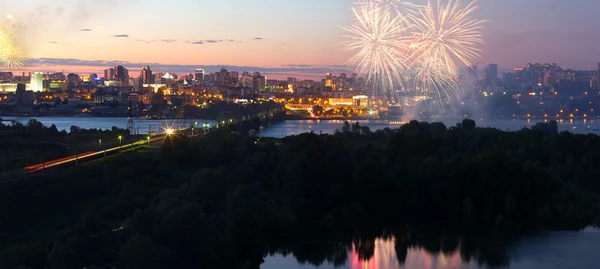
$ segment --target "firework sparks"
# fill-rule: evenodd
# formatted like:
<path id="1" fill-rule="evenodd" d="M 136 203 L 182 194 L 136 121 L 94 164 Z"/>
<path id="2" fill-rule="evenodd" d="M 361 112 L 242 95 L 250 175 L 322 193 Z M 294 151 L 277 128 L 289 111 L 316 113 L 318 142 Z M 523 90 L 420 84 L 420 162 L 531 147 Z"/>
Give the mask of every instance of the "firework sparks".
<path id="1" fill-rule="evenodd" d="M 405 25 L 405 18 L 400 16 L 393 16 L 389 10 L 382 10 L 373 0 L 365 3 L 360 3 L 351 8 L 355 17 L 355 23 L 351 26 L 347 28 L 343 28 L 347 33 L 346 49 L 357 52 L 348 62 L 356 65 L 359 72 L 367 75 L 367 83 L 374 85 L 376 96 L 379 92 L 385 97 L 391 97 L 395 96 L 403 80 L 403 72 L 407 66 L 406 56 L 403 52 L 408 37 Z"/>
<path id="2" fill-rule="evenodd" d="M 433 98 L 439 109 L 443 110 L 447 107 L 453 111 L 454 105 L 460 95 L 458 80 L 459 72 L 455 60 L 470 66 L 472 60 L 479 57 L 480 50 L 476 47 L 483 42 L 481 31 L 483 22 L 472 18 L 472 14 L 476 9 L 476 0 L 469 3 L 466 7 L 462 8 L 460 0 L 451 0 L 445 5 L 438 0 L 436 5 L 429 3 L 425 8 L 419 12 L 419 16 L 412 16 L 415 25 L 413 35 L 414 40 L 411 45 L 413 65 L 419 70 L 415 83 L 417 87 L 424 95 Z"/>
<path id="3" fill-rule="evenodd" d="M 423 6 L 410 2 L 399 0 L 374 0 L 375 4 L 381 8 L 385 10 L 393 12 L 398 15 L 406 16 L 411 15 L 417 15 L 420 10 L 424 8 Z"/>
<path id="4" fill-rule="evenodd" d="M 386 89 L 394 91 L 394 86 L 401 86 L 404 91 L 413 90 L 430 99 L 443 111 L 447 109 L 453 110 L 454 103 L 460 96 L 460 89 L 458 81 L 459 74 L 457 64 L 461 62 L 468 65 L 479 56 L 480 50 L 476 47 L 483 42 L 481 31 L 484 22 L 471 18 L 477 7 L 474 0 L 463 8 L 460 0 L 448 0 L 447 4 L 442 4 L 440 0 L 435 4 L 429 3 L 424 7 L 406 1 L 396 0 L 369 0 L 365 2 L 358 2 L 352 9 L 357 21 L 352 27 L 344 29 L 350 33 L 345 48 L 358 51 L 349 61 L 356 64 L 360 73 L 367 75 L 368 81 L 377 80 Z M 411 77 L 411 83 L 406 83 L 403 77 Z"/>
<path id="5" fill-rule="evenodd" d="M 15 69 L 23 65 L 23 50 L 15 43 L 16 34 L 14 30 L 10 24 L 8 22 L 0 28 L 0 64 L 1 64 L 10 69 Z M 7 19 L 11 19 L 13 17 L 7 14 Z"/>

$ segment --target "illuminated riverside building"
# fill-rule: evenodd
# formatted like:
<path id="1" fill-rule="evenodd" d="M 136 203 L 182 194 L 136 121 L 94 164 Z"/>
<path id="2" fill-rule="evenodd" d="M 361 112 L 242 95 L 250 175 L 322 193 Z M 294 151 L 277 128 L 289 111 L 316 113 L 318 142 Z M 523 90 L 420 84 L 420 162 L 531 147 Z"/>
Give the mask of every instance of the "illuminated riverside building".
<path id="1" fill-rule="evenodd" d="M 42 92 L 44 88 L 43 87 L 43 73 L 39 72 L 34 72 L 36 73 L 32 73 L 30 77 L 30 90 L 34 92 Z"/>
<path id="2" fill-rule="evenodd" d="M 17 90 L 19 84 L 17 83 L 0 83 L 0 93 L 15 93 Z M 25 84 L 25 88 L 26 90 L 30 90 L 30 84 Z"/>

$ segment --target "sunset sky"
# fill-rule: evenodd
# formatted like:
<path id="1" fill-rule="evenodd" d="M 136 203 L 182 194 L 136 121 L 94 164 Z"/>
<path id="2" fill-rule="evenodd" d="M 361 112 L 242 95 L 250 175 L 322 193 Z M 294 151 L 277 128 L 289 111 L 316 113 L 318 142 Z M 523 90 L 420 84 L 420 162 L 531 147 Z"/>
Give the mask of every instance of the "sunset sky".
<path id="1" fill-rule="evenodd" d="M 214 0 L 169 0 L 0 0 L 0 13 L 12 15 L 19 28 L 20 40 L 30 59 L 28 70 L 78 72 L 99 71 L 118 61 L 134 64 L 145 63 L 158 64 L 158 71 L 183 72 L 194 67 L 216 66 L 223 65 L 241 71 L 257 69 L 267 73 L 292 74 L 296 72 L 310 76 L 330 69 L 334 72 L 343 70 L 350 53 L 341 50 L 339 44 L 343 39 L 342 27 L 351 23 L 351 0 Z M 481 65 L 493 62 L 505 69 L 523 65 L 528 62 L 555 62 L 571 68 L 594 69 L 600 59 L 600 17 L 596 14 L 600 8 L 600 0 L 480 0 L 476 18 L 488 20 L 484 33 L 486 44 L 482 45 Z M 423 4 L 424 0 L 417 0 L 416 3 Z"/>

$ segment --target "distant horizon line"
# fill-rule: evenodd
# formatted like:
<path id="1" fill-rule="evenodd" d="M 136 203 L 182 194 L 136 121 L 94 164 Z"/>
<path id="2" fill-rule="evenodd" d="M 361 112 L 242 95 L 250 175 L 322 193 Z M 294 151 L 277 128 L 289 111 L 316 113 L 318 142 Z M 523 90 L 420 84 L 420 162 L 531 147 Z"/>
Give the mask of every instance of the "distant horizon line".
<path id="1" fill-rule="evenodd" d="M 71 58 L 31 58 L 25 60 L 26 65 L 14 70 L 0 70 L 0 72 L 11 72 L 15 73 L 24 72 L 31 72 L 54 73 L 60 72 L 68 74 L 71 73 L 80 74 L 85 73 L 96 74 L 102 77 L 104 74 L 104 70 L 120 65 L 132 70 L 139 71 L 145 66 L 149 65 L 153 72 L 165 72 L 181 75 L 193 74 L 196 69 L 203 69 L 207 74 L 218 72 L 223 68 L 227 69 L 228 71 L 247 72 L 251 73 L 258 72 L 268 77 L 282 78 L 293 77 L 300 79 L 310 79 L 323 78 L 326 73 L 339 74 L 345 73 L 349 75 L 356 73 L 356 67 L 351 65 L 339 64 L 320 65 L 306 64 L 286 64 L 278 67 L 243 65 L 235 65 L 215 64 L 203 65 L 181 64 L 168 64 L 153 62 L 136 62 L 113 60 L 109 61 L 101 60 L 83 60 Z M 511 67 L 501 67 L 498 71 L 507 72 L 512 72 L 515 68 L 524 67 L 528 64 L 556 64 L 552 61 L 533 61 Z M 596 68 L 589 69 L 585 68 L 575 68 L 556 63 L 560 67 L 569 69 L 586 71 L 597 70 Z M 478 64 L 476 65 L 482 67 L 478 72 L 483 70 L 491 64 L 497 64 L 494 62 L 482 65 Z M 70 69 L 66 73 L 65 69 Z"/>

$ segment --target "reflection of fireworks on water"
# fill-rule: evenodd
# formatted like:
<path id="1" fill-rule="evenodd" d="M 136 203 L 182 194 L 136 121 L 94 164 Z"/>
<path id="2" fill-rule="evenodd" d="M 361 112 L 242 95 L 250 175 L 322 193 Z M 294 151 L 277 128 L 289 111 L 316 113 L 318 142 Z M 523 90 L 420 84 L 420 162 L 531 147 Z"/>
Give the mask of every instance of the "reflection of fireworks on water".
<path id="1" fill-rule="evenodd" d="M 476 262 L 462 260 L 460 248 L 448 253 L 441 252 L 433 253 L 421 247 L 412 247 L 406 248 L 405 257 L 401 260 L 398 259 L 398 248 L 396 240 L 392 239 L 377 238 L 374 242 L 373 256 L 363 260 L 357 249 L 357 244 L 355 244 L 348 254 L 349 260 L 349 267 L 352 269 L 389 269 L 412 268 L 435 268 L 442 269 L 465 268 L 480 268 Z"/>
<path id="2" fill-rule="evenodd" d="M 474 0 L 462 8 L 460 0 L 448 0 L 448 4 L 442 4 L 440 0 L 435 4 L 429 3 L 425 7 L 399 0 L 368 0 L 368 2 L 359 2 L 352 8 L 357 22 L 352 27 L 345 29 L 351 33 L 346 48 L 357 52 L 350 61 L 358 66 L 358 71 L 371 80 L 375 76 L 384 89 L 393 89 L 414 90 L 419 94 L 427 97 L 437 103 L 437 108 L 443 111 L 447 109 L 453 110 L 454 104 L 461 95 L 458 81 L 459 73 L 455 61 L 470 65 L 471 61 L 478 57 L 480 51 L 475 47 L 483 42 L 481 33 L 482 21 L 473 19 L 472 15 L 477 7 Z M 410 85 L 404 82 L 406 77 L 411 77 L 412 82 Z"/>
<path id="3" fill-rule="evenodd" d="M 393 15 L 390 10 L 382 9 L 373 1 L 356 3 L 352 8 L 355 19 L 355 23 L 351 26 L 344 29 L 347 33 L 346 49 L 357 52 L 350 60 L 349 62 L 356 65 L 359 72 L 367 76 L 367 83 L 374 85 L 375 89 L 379 89 L 384 96 L 389 97 L 395 96 L 400 88 L 396 86 L 403 81 L 402 73 L 407 67 L 405 54 L 402 52 L 407 40 L 407 33 L 405 25 L 406 20 L 404 17 Z"/>
<path id="4" fill-rule="evenodd" d="M 14 69 L 23 66 L 23 56 L 24 58 L 23 50 L 15 43 L 16 34 L 9 21 L 0 27 L 0 63 L 4 66 L 10 69 Z M 9 20 L 13 20 L 13 18 L 10 14 L 5 17 Z"/>

